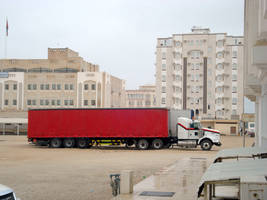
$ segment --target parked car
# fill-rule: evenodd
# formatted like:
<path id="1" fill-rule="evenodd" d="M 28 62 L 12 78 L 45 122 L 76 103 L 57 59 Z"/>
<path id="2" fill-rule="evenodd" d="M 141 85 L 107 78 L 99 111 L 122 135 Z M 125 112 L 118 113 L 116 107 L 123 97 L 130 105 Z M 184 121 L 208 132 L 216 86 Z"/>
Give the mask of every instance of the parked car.
<path id="1" fill-rule="evenodd" d="M 18 198 L 16 198 L 16 196 L 13 190 L 10 188 L 4 185 L 0 184 L 0 199 L 3 200 L 21 200 Z"/>

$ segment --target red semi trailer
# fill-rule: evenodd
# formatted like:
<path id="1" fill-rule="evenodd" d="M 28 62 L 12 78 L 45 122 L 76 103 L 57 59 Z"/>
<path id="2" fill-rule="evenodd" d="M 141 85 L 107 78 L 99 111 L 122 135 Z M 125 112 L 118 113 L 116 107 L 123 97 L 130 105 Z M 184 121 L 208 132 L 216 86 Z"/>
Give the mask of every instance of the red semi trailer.
<path id="1" fill-rule="evenodd" d="M 116 108 L 112 109 L 104 108 L 98 109 L 39 109 L 29 110 L 28 115 L 28 141 L 38 144 L 48 144 L 54 148 L 58 148 L 62 146 L 69 148 L 76 146 L 80 148 L 90 147 L 94 144 L 102 143 L 121 144 L 125 144 L 129 146 L 135 145 L 138 149 L 146 149 L 150 147 L 155 149 L 159 149 L 165 146 L 168 147 L 173 143 L 184 146 L 193 146 L 202 145 L 205 140 L 209 147 L 217 143 L 209 136 L 207 137 L 203 135 L 203 131 L 200 129 L 199 122 L 195 122 L 189 119 L 191 114 L 189 110 L 171 110 L 164 108 Z M 187 126 L 195 126 L 195 128 L 187 128 L 182 124 L 183 130 L 178 131 L 178 117 L 182 122 L 188 121 Z M 180 117 L 188 117 L 182 119 Z"/>
<path id="2" fill-rule="evenodd" d="M 114 143 L 124 143 L 130 146 L 136 143 L 138 148 L 143 149 L 147 149 L 150 142 L 154 148 L 161 148 L 162 144 L 169 144 L 170 140 L 168 136 L 168 109 L 37 109 L 28 111 L 28 137 L 29 141 L 41 143 L 49 143 L 51 147 L 59 147 L 63 145 L 65 147 L 72 147 L 76 144 L 78 147 L 83 148 L 92 146 L 94 142 L 107 142 L 109 140 Z"/>

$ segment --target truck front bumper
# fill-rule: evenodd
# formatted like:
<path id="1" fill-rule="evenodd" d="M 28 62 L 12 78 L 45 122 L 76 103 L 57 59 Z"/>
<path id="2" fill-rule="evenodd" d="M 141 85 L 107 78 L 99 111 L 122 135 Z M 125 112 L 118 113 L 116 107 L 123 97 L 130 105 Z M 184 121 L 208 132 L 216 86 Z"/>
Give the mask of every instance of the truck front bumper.
<path id="1" fill-rule="evenodd" d="M 213 143 L 217 146 L 221 146 L 222 145 L 221 142 Z"/>

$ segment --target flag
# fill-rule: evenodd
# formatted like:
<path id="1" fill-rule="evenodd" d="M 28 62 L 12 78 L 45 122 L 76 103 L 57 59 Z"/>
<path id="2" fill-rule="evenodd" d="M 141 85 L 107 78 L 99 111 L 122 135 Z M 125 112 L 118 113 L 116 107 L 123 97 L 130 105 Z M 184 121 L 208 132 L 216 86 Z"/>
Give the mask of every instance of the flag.
<path id="1" fill-rule="evenodd" d="M 6 18 L 6 36 L 8 36 L 8 20 Z"/>

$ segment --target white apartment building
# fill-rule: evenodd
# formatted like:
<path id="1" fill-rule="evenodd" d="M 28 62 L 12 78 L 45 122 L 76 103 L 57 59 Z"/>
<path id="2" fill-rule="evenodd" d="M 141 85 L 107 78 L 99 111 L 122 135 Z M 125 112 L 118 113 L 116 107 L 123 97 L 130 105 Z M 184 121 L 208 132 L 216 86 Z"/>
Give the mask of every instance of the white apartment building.
<path id="1" fill-rule="evenodd" d="M 13 113 L 24 112 L 26 117 L 27 110 L 34 108 L 92 108 L 115 107 L 122 107 L 125 103 L 125 81 L 115 77 L 105 72 L 99 72 L 99 67 L 83 60 L 78 53 L 67 48 L 57 48 L 53 49 L 48 49 L 48 59 L 0 59 L 0 117 L 8 117 Z"/>
<path id="2" fill-rule="evenodd" d="M 178 109 L 192 109 L 199 112 L 199 116 L 203 119 L 207 118 L 228 119 L 238 119 L 243 112 L 243 37 L 239 36 L 230 36 L 225 33 L 211 33 L 208 28 L 193 27 L 191 33 L 179 34 L 173 34 L 172 37 L 157 39 L 156 55 L 156 88 L 157 106 L 164 107 L 168 107 Z"/>
<path id="3" fill-rule="evenodd" d="M 245 24 L 244 33 L 244 46 L 245 44 L 244 53 L 244 93 L 250 100 L 255 102 L 255 130 L 256 134 L 255 144 L 256 146 L 265 147 L 267 146 L 267 79 L 267 0 L 245 0 L 245 13 L 244 26 Z"/>
<path id="4" fill-rule="evenodd" d="M 155 107 L 156 105 L 156 100 L 155 85 L 143 85 L 138 87 L 140 88 L 136 90 L 126 90 L 126 107 L 135 108 L 140 107 L 138 108 L 147 107 Z"/>

